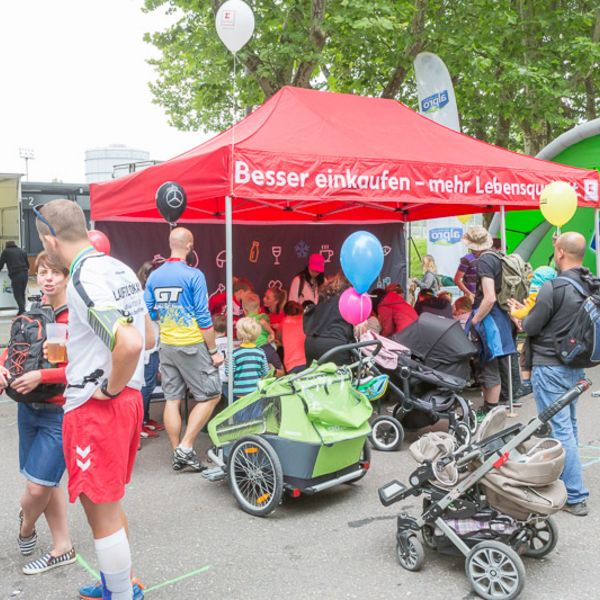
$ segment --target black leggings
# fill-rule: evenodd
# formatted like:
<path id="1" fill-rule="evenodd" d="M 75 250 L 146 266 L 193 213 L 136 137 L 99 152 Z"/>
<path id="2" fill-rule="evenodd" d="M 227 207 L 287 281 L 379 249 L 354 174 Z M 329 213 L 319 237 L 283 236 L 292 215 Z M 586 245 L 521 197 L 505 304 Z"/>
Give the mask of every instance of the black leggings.
<path id="1" fill-rule="evenodd" d="M 25 310 L 25 298 L 26 290 L 28 282 L 28 272 L 21 272 L 14 275 L 15 276 L 10 277 L 13 294 L 18 306 L 18 314 L 22 314 Z"/>
<path id="2" fill-rule="evenodd" d="M 354 342 L 351 340 L 343 341 L 338 339 L 321 336 L 307 336 L 305 342 L 305 350 L 307 365 L 310 365 L 314 360 L 318 360 L 328 351 L 333 348 Z M 333 355 L 330 361 L 339 366 L 346 364 L 350 364 L 354 361 L 350 352 L 343 352 Z"/>

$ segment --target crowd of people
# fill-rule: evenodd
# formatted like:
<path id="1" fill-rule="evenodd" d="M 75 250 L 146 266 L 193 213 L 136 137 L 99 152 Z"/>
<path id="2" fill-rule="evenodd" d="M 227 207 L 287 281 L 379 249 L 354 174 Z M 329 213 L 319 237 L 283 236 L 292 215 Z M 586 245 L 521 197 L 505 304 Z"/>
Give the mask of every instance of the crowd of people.
<path id="1" fill-rule="evenodd" d="M 171 445 L 171 463 L 173 471 L 205 469 L 194 448 L 197 437 L 225 397 L 230 374 L 234 401 L 258 388 L 261 379 L 300 372 L 331 349 L 354 341 L 367 329 L 387 338 L 402 331 L 427 312 L 458 320 L 479 348 L 474 375 L 483 392 L 482 415 L 507 400 L 511 372 L 514 398 L 532 392 L 540 412 L 583 377 L 582 371 L 565 366 L 557 357 L 556 340 L 565 335 L 582 300 L 577 285 L 592 293 L 597 283 L 582 266 L 586 240 L 577 233 L 566 233 L 555 239 L 554 268 L 537 268 L 530 282 L 530 295 L 523 304 L 510 299 L 508 309 L 498 302 L 504 285 L 501 254 L 494 250 L 492 237 L 482 226 L 470 227 L 463 239 L 470 252 L 460 261 L 454 280 L 464 295 L 455 300 L 444 290 L 432 256 L 423 257 L 423 276 L 412 281 L 418 292 L 413 306 L 399 283 L 370 291 L 374 310 L 365 323 L 355 327 L 345 321 L 339 311 L 339 297 L 351 285 L 342 273 L 326 273 L 322 255 L 310 255 L 305 269 L 292 278 L 289 289 L 268 288 L 261 298 L 248 279 L 234 278 L 233 301 L 236 338 L 232 356 L 227 356 L 226 293 L 209 296 L 203 271 L 187 264 L 195 243 L 191 231 L 180 226 L 170 230 L 170 257 L 145 263 L 136 275 L 120 261 L 95 251 L 87 240 L 84 215 L 75 202 L 56 200 L 36 211 L 38 232 L 45 248 L 34 264 L 44 303 L 53 309 L 56 322 L 69 323 L 68 361 L 13 378 L 6 366 L 0 366 L 0 385 L 27 394 L 43 383 L 65 384 L 64 390 L 47 401 L 18 404 L 19 462 L 27 484 L 20 503 L 18 545 L 23 556 L 32 555 L 37 543 L 36 522 L 44 514 L 52 536 L 52 550 L 23 567 L 27 575 L 74 563 L 76 555 L 68 530 L 66 501 L 59 485 L 66 468 L 70 502 L 80 499 L 92 530 L 102 580 L 80 589 L 80 598 L 142 599 L 144 587 L 133 575 L 126 520 L 121 503 L 142 438 L 157 437 L 164 428 Z M 578 516 L 587 515 L 587 495 L 577 451 L 576 403 L 552 419 L 553 435 L 562 442 L 567 454 L 563 478 L 569 494 L 566 509 Z M 163 425 L 150 417 L 150 399 L 159 379 L 164 397 Z M 188 397 L 195 401 L 184 426 L 181 405 Z M 339 365 L 353 361 L 350 355 L 341 351 L 331 359 Z M 528 337 L 518 360 L 517 337 L 523 331 Z"/>

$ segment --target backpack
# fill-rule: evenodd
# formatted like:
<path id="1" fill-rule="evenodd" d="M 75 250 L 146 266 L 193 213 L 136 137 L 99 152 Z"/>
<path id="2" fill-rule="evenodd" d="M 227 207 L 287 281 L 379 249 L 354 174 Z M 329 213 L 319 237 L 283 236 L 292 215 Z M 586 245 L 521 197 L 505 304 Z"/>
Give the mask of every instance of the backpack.
<path id="1" fill-rule="evenodd" d="M 532 269 L 529 263 L 525 262 L 521 256 L 515 253 L 506 255 L 491 251 L 482 253 L 482 256 L 486 254 L 493 254 L 501 261 L 502 275 L 502 281 L 500 290 L 497 294 L 497 301 L 499 305 L 504 311 L 509 312 L 508 299 L 513 298 L 522 304 L 529 294 L 529 285 L 532 274 Z"/>
<path id="2" fill-rule="evenodd" d="M 10 372 L 10 380 L 16 379 L 23 374 L 34 370 L 52 368 L 52 364 L 43 357 L 43 346 L 46 339 L 46 324 L 55 322 L 55 316 L 67 308 L 65 307 L 55 313 L 53 309 L 40 303 L 34 303 L 29 311 L 16 317 L 12 323 L 5 367 Z M 64 391 L 66 385 L 60 384 L 41 384 L 27 394 L 20 394 L 10 387 L 6 388 L 7 395 L 17 402 L 32 403 L 45 403 L 51 398 Z"/>
<path id="3" fill-rule="evenodd" d="M 555 341 L 555 347 L 559 360 L 568 367 L 575 368 L 589 368 L 600 364 L 600 285 L 595 286 L 595 291 L 590 295 L 585 291 L 579 282 L 567 277 L 559 276 L 555 280 L 564 280 L 574 287 L 579 294 L 585 298 L 575 316 L 573 323 L 564 339 L 559 342 Z M 593 280 L 599 284 L 599 280 Z"/>

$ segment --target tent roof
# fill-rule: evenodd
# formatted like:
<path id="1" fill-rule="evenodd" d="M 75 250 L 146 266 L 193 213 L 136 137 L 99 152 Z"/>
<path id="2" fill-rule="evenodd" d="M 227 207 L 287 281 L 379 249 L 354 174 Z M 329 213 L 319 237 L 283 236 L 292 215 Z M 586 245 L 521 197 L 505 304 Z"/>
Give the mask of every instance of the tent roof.
<path id="1" fill-rule="evenodd" d="M 166 181 L 176 181 L 185 188 L 188 198 L 188 207 L 181 221 L 219 221 L 224 219 L 224 196 L 232 195 L 235 222 L 374 222 L 415 220 L 448 215 L 497 210 L 503 205 L 510 210 L 537 207 L 541 188 L 553 180 L 565 180 L 575 186 L 581 205 L 598 206 L 598 173 L 544 161 L 484 143 L 435 123 L 394 100 L 330 93 L 291 87 L 285 87 L 239 123 L 197 147 L 164 163 L 110 182 L 91 185 L 92 220 L 160 219 L 154 200 L 156 189 Z M 235 144 L 232 162 L 232 140 Z"/>

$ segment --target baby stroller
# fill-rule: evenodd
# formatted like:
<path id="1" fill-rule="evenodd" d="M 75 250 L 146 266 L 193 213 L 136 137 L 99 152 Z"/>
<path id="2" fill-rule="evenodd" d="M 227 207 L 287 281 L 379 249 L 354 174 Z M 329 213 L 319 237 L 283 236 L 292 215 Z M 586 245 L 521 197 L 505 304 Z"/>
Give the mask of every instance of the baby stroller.
<path id="1" fill-rule="evenodd" d="M 564 463 L 564 450 L 558 440 L 547 438 L 532 440 L 532 436 L 544 434 L 550 419 L 590 387 L 591 381 L 583 380 L 526 425 L 518 424 L 498 430 L 503 422 L 503 408 L 494 409 L 480 426 L 476 439 L 471 445 L 455 451 L 453 441 L 436 434 L 428 434 L 410 447 L 413 455 L 421 465 L 410 475 L 409 488 L 395 480 L 379 489 L 380 501 L 387 506 L 411 496 L 423 495 L 423 513 L 416 519 L 402 512 L 397 519 L 397 556 L 401 566 L 410 571 L 418 571 L 424 562 L 424 549 L 416 534 L 420 531 L 424 544 L 443 553 L 460 553 L 466 557 L 465 569 L 473 590 L 481 597 L 488 600 L 511 600 L 519 596 L 525 583 L 525 571 L 521 555 L 538 558 L 547 555 L 556 545 L 558 532 L 550 516 L 562 508 L 566 500 L 566 489 L 559 479 Z"/>
<path id="2" fill-rule="evenodd" d="M 369 438 L 374 448 L 383 451 L 390 451 L 399 449 L 403 441 L 405 429 L 413 430 L 432 425 L 441 420 L 447 420 L 449 430 L 462 445 L 468 444 L 477 426 L 476 415 L 470 403 L 459 393 L 468 385 L 468 381 L 457 375 L 443 371 L 411 358 L 412 349 L 368 331 L 361 339 L 374 339 L 381 343 L 382 349 L 374 357 L 375 366 L 371 371 L 375 374 L 384 373 L 390 377 L 389 388 L 396 402 L 391 415 L 379 415 L 371 423 L 372 431 Z M 363 349 L 363 353 L 369 353 L 369 347 Z M 433 349 L 429 354 L 436 355 Z M 456 367 L 454 371 L 463 372 Z M 446 366 L 452 367 L 449 361 Z"/>
<path id="3" fill-rule="evenodd" d="M 464 380 L 469 381 L 471 376 L 470 359 L 477 353 L 477 349 L 465 334 L 459 321 L 428 313 L 422 313 L 417 320 L 400 332 L 393 335 L 391 339 L 410 349 L 412 358 L 432 368 Z"/>

